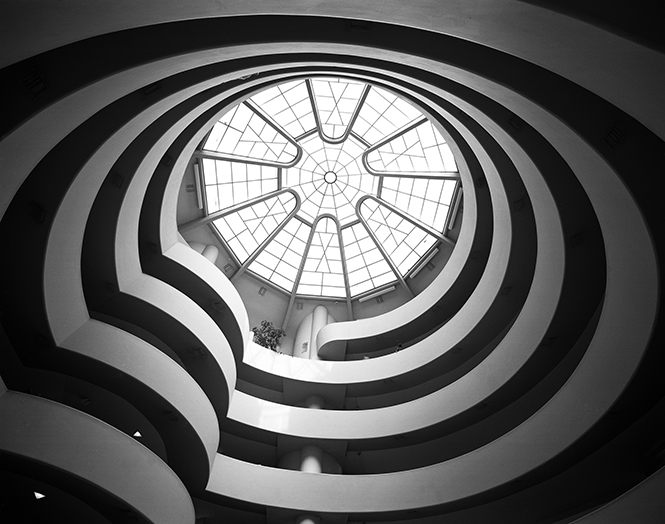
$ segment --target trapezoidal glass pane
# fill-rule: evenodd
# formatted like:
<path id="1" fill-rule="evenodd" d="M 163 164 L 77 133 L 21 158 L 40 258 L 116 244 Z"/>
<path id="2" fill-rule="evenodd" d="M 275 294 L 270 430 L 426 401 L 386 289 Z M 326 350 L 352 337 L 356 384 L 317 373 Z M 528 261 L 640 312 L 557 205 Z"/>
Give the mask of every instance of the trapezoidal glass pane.
<path id="1" fill-rule="evenodd" d="M 453 180 L 401 177 L 385 177 L 381 191 L 381 199 L 393 205 L 413 218 L 439 232 L 443 231 L 449 211 L 455 188 L 458 182 Z"/>
<path id="2" fill-rule="evenodd" d="M 237 211 L 224 216 L 212 222 L 241 264 L 245 262 L 273 232 L 279 228 L 296 206 L 296 197 L 291 193 L 283 193 L 274 197 L 267 198 Z"/>
<path id="3" fill-rule="evenodd" d="M 364 149 L 355 139 L 349 138 L 340 144 L 330 144 L 323 141 L 317 133 L 302 140 L 300 144 L 303 150 L 303 157 L 296 167 L 283 170 L 283 187 L 288 187 L 297 191 L 301 198 L 301 206 L 297 214 L 312 223 L 319 215 L 328 213 L 334 215 L 343 226 L 356 218 L 355 205 L 358 199 L 365 194 L 375 195 L 378 179 L 365 171 L 360 160 Z"/>
<path id="4" fill-rule="evenodd" d="M 422 113 L 404 100 L 384 89 L 372 86 L 361 108 L 357 118 L 352 128 L 353 132 L 359 136 L 367 143 L 371 145 L 375 144 L 396 131 L 405 127 L 422 117 Z"/>
<path id="5" fill-rule="evenodd" d="M 214 126 L 203 147 L 204 150 L 217 152 L 224 155 L 230 159 L 249 161 L 274 163 L 284 165 L 289 165 L 295 161 L 298 155 L 298 147 L 290 142 L 286 135 L 268 122 L 245 104 L 240 104 L 225 114 Z"/>
<path id="6" fill-rule="evenodd" d="M 348 127 L 358 109 L 365 84 L 340 78 L 313 78 L 311 82 L 321 132 L 326 138 L 334 140 L 342 138 L 347 132 Z"/>
<path id="7" fill-rule="evenodd" d="M 272 241 L 267 244 L 257 257 L 247 268 L 281 287 L 289 293 L 293 290 L 294 285 L 306 248 L 310 233 L 312 227 L 292 217 Z"/>
<path id="8" fill-rule="evenodd" d="M 321 296 L 347 297 L 339 238 L 336 222 L 330 218 L 324 217 L 317 222 L 309 247 L 297 290 L 298 294 Z"/>
<path id="9" fill-rule="evenodd" d="M 316 127 L 313 110 L 305 80 L 298 80 L 277 85 L 260 92 L 253 96 L 250 101 L 260 107 L 264 113 L 274 120 L 282 129 L 292 137 L 296 138 L 310 131 Z"/>
<path id="10" fill-rule="evenodd" d="M 276 167 L 204 158 L 202 164 L 208 213 L 212 213 L 270 193 L 278 189 L 278 171 Z"/>
<path id="11" fill-rule="evenodd" d="M 361 203 L 360 210 L 361 217 L 366 223 L 375 236 L 402 276 L 406 275 L 427 252 L 436 244 L 437 240 L 434 236 L 407 220 L 384 205 L 375 200 L 368 198 Z"/>
<path id="12" fill-rule="evenodd" d="M 364 224 L 358 223 L 343 229 L 342 234 L 351 297 L 397 280 L 396 276 L 365 228 Z"/>
<path id="13" fill-rule="evenodd" d="M 402 134 L 396 136 L 368 153 L 366 159 L 370 169 L 377 173 L 384 174 L 405 174 L 429 176 L 457 174 L 457 166 L 452 151 L 439 131 L 428 121 L 424 121 L 419 125 Z"/>

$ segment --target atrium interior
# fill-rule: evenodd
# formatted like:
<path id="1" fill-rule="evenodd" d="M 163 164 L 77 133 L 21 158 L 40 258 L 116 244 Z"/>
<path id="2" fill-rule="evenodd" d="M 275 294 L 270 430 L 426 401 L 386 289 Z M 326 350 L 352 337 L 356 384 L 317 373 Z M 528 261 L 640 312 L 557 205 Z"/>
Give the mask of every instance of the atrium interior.
<path id="1" fill-rule="evenodd" d="M 663 239 L 661 177 L 665 156 L 665 40 L 659 23 L 664 9 L 619 2 L 579 4 L 563 0 L 434 1 L 159 0 L 99 2 L 35 0 L 0 4 L 2 107 L 0 161 L 0 522 L 54 522 L 196 524 L 463 524 L 661 523 L 665 517 L 664 330 L 659 308 Z M 268 322 L 285 333 L 274 348 L 262 347 L 251 330 Z"/>

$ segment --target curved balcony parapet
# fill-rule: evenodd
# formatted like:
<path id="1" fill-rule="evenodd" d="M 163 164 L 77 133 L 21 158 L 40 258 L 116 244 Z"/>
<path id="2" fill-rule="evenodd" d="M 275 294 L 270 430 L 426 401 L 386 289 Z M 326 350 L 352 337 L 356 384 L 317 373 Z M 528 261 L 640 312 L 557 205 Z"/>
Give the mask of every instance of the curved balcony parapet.
<path id="1" fill-rule="evenodd" d="M 487 194 L 482 197 L 480 207 L 477 198 L 478 189 L 474 186 L 474 179 L 488 176 L 478 164 L 472 149 L 462 143 L 465 155 L 456 154 L 460 167 L 460 175 L 464 189 L 464 205 L 462 215 L 462 227 L 454 249 L 445 267 L 428 287 L 405 304 L 380 316 L 347 322 L 340 322 L 323 327 L 317 337 L 317 352 L 339 352 L 338 348 L 351 341 L 356 341 L 360 344 L 362 340 L 384 334 L 387 326 L 391 326 L 391 331 L 396 331 L 419 319 L 445 297 L 463 273 L 471 251 L 476 250 L 478 256 L 489 248 L 489 241 L 479 241 L 479 237 L 488 236 L 491 232 L 477 229 L 481 223 L 484 229 L 487 223 L 487 218 L 478 218 L 491 212 L 492 205 Z M 459 137 L 459 132 L 446 122 L 446 127 Z"/>
<path id="2" fill-rule="evenodd" d="M 91 319 L 63 342 L 60 347 L 103 363 L 135 379 L 160 395 L 172 408 L 174 412 L 185 418 L 193 427 L 211 463 L 217 449 L 219 438 L 218 424 L 214 409 L 203 391 L 193 378 L 180 366 L 162 352 L 140 339 L 122 330 L 101 322 Z"/>
<path id="3" fill-rule="evenodd" d="M 177 242 L 163 255 L 177 262 L 199 276 L 214 289 L 218 296 L 224 300 L 224 307 L 230 311 L 238 326 L 239 331 L 244 334 L 250 332 L 249 324 L 249 320 L 246 309 L 238 292 L 229 279 L 215 266 L 207 261 L 201 260 L 202 256 L 194 256 L 191 252 L 192 250 L 183 244 Z"/>
<path id="4" fill-rule="evenodd" d="M 590 513 L 573 521 L 573 524 L 622 524 L 628 522 L 638 522 L 642 524 L 661 524 L 665 511 L 665 505 L 662 500 L 662 495 L 665 490 L 665 467 L 663 467 L 640 483 L 610 502 L 596 509 Z"/>
<path id="5" fill-rule="evenodd" d="M 116 500 L 116 504 L 140 515 L 149 522 L 156 524 L 193 524 L 195 519 L 194 507 L 189 493 L 179 478 L 162 460 L 133 438 L 86 414 L 49 400 L 24 394 L 8 391 L 0 396 L 0 416 L 3 421 L 0 431 L 0 449 L 4 452 L 58 471 L 59 475 L 70 476 L 87 484 L 87 488 L 82 495 L 94 508 L 97 492 L 106 500 L 110 497 Z"/>

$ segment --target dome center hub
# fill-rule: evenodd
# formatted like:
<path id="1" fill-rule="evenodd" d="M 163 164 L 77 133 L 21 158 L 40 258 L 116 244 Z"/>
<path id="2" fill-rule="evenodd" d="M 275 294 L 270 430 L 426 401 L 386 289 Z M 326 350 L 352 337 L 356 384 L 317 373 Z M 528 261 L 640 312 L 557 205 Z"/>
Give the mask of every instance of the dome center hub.
<path id="1" fill-rule="evenodd" d="M 335 172 L 331 171 L 329 171 L 325 173 L 324 178 L 325 182 L 329 184 L 333 184 L 337 180 L 337 176 Z"/>

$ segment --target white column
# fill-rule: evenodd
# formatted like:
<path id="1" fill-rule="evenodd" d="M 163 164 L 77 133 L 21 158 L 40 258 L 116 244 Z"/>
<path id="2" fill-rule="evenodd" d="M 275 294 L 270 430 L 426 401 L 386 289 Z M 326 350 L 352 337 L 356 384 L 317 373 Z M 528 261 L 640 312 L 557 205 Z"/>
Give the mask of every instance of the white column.
<path id="1" fill-rule="evenodd" d="M 301 451 L 301 464 L 300 471 L 311 473 L 322 473 L 323 451 L 318 446 L 312 445 L 305 445 Z"/>
<path id="2" fill-rule="evenodd" d="M 316 340 L 319 330 L 328 324 L 328 312 L 326 306 L 319 305 L 314 309 L 313 313 L 311 331 L 309 346 L 310 349 L 309 354 L 309 359 L 318 359 L 318 353 L 316 344 Z"/>
<path id="3" fill-rule="evenodd" d="M 323 409 L 325 404 L 325 400 L 321 396 L 317 395 L 309 395 L 305 400 L 305 407 L 312 409 Z"/>
<path id="4" fill-rule="evenodd" d="M 207 245 L 204 249 L 202 253 L 203 256 L 207 259 L 214 264 L 215 264 L 219 254 L 219 249 L 214 245 Z"/>

